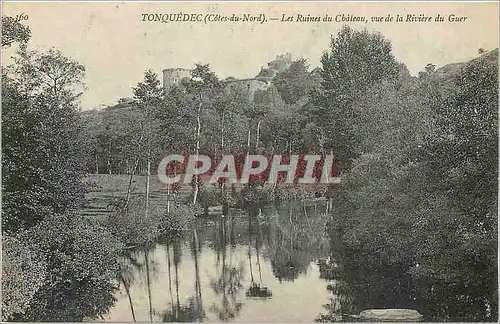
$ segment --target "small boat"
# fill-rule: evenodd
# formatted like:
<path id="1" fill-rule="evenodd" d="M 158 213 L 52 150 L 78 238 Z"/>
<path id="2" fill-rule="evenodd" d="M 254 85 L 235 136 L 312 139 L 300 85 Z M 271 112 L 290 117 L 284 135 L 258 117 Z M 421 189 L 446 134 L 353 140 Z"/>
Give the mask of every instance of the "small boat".
<path id="1" fill-rule="evenodd" d="M 272 297 L 272 291 L 270 290 L 266 287 L 260 287 L 262 286 L 256 284 L 252 284 L 252 285 L 246 292 L 246 296 L 249 297 L 255 297 L 268 298 Z"/>

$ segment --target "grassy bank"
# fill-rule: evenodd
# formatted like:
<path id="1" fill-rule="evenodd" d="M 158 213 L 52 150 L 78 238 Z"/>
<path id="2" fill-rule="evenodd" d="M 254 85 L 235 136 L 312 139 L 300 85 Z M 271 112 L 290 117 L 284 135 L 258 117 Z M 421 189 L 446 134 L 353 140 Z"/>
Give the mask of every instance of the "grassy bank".
<path id="1" fill-rule="evenodd" d="M 85 206 L 81 209 L 81 213 L 86 216 L 94 217 L 104 221 L 115 210 L 113 205 L 121 199 L 126 198 L 129 181 L 129 175 L 124 175 L 90 174 L 85 180 L 88 190 L 86 197 L 87 200 Z M 313 198 L 318 194 L 323 195 L 326 189 L 325 185 L 287 185 L 283 184 L 276 187 L 275 194 L 281 200 L 298 200 L 302 199 Z M 160 182 L 157 176 L 154 175 L 150 177 L 150 206 L 155 207 L 166 207 L 167 201 L 167 190 L 164 184 Z M 133 177 L 131 188 L 131 196 L 144 196 L 146 192 L 146 176 L 138 175 Z M 190 185 L 181 185 L 174 194 L 177 199 L 186 197 L 191 193 L 192 189 Z M 219 187 L 208 184 L 203 186 L 210 191 Z M 272 190 L 271 185 L 265 185 L 266 191 L 270 194 Z M 241 185 L 235 185 L 236 192 L 241 191 Z M 272 200 L 276 197 L 267 197 L 268 200 Z"/>
<path id="2" fill-rule="evenodd" d="M 106 220 L 110 213 L 114 212 L 113 204 L 122 199 L 126 198 L 129 180 L 129 175 L 110 175 L 100 174 L 98 175 L 90 175 L 84 180 L 88 186 L 88 191 L 86 194 L 86 204 L 80 211 L 83 215 L 88 216 L 95 217 L 99 220 Z M 150 204 L 152 207 L 161 206 L 166 206 L 167 200 L 167 193 L 166 189 L 156 176 L 150 176 Z M 133 177 L 131 188 L 131 196 L 144 196 L 146 192 L 146 176 L 137 175 Z M 178 193 L 186 195 L 190 193 L 190 186 L 184 186 Z"/>

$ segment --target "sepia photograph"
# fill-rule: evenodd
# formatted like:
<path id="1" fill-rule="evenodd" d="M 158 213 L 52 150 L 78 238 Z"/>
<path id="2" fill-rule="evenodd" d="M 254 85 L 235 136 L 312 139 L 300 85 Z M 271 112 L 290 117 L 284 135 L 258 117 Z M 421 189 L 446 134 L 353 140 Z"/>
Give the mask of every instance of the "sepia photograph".
<path id="1" fill-rule="evenodd" d="M 280 2 L 2 1 L 1 106 L 1 322 L 215 322 L 498 322 L 498 98 L 499 2 L 346 2 Z"/>

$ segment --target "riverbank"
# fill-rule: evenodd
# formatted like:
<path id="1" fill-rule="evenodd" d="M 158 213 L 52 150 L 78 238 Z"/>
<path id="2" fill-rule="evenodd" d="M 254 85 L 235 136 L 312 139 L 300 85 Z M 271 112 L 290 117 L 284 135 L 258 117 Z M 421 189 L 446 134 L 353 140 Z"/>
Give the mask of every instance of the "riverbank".
<path id="1" fill-rule="evenodd" d="M 122 199 L 126 198 L 130 177 L 129 175 L 90 174 L 84 179 L 87 186 L 86 203 L 80 211 L 82 215 L 94 218 L 100 221 L 104 221 L 108 218 L 110 214 L 116 211 L 115 204 Z M 282 184 L 274 186 L 265 184 L 261 188 L 262 199 L 266 201 L 272 201 L 278 199 L 281 201 L 285 201 L 305 199 L 312 199 L 325 196 L 327 189 L 326 185 L 318 184 L 308 185 Z M 153 175 L 149 177 L 150 189 L 150 206 L 154 207 L 161 206 L 166 206 L 168 198 L 168 191 L 164 184 L 160 182 L 157 176 Z M 140 175 L 135 175 L 132 180 L 131 187 L 131 197 L 139 197 L 146 195 L 146 186 L 147 180 L 146 176 Z M 220 190 L 218 186 L 214 185 L 202 185 L 203 191 L 212 196 L 199 197 L 206 200 L 208 205 L 213 206 L 222 204 L 219 197 L 213 197 Z M 175 187 L 171 195 L 170 200 L 175 199 L 182 200 L 190 196 L 193 188 L 189 185 L 180 185 Z M 236 184 L 229 187 L 232 194 L 237 193 L 238 197 L 233 197 L 232 202 L 234 206 L 242 197 L 242 185 Z"/>

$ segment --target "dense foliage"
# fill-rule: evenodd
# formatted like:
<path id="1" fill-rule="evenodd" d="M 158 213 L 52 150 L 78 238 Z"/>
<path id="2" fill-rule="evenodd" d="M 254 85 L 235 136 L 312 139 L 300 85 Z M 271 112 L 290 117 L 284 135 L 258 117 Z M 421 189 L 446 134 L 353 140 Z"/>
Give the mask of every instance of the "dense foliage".
<path id="1" fill-rule="evenodd" d="M 149 70 L 133 90 L 134 96 L 106 109 L 80 113 L 78 100 L 85 70 L 83 66 L 54 49 L 45 52 L 27 51 L 30 30 L 15 21 L 3 18 L 2 48 L 17 42 L 22 44 L 13 65 L 2 69 L 2 148 L 3 320 L 42 321 L 80 321 L 101 318 L 111 309 L 118 284 L 131 285 L 120 261 L 133 255 L 123 249 L 144 252 L 148 289 L 150 285 L 147 245 L 161 240 L 174 250 L 173 264 L 177 272 L 181 248 L 177 237 L 192 230 L 195 219 L 212 205 L 241 205 L 250 209 L 250 219 L 259 219 L 261 206 L 272 200 L 298 199 L 320 193 L 314 189 L 271 187 L 256 182 L 239 190 L 224 184 L 204 186 L 194 178 L 188 193 L 181 194 L 178 186 L 163 187 L 153 203 L 150 181 L 159 161 L 167 154 L 208 154 L 216 158 L 225 154 L 335 154 L 342 185 L 327 188 L 329 221 L 297 217 L 294 207 L 276 215 L 286 221 L 264 220 L 276 234 L 269 255 L 274 275 L 281 280 L 292 281 L 307 270 L 311 246 L 324 245 L 323 228 L 330 237 L 331 262 L 320 262 L 321 277 L 337 281 L 328 287 L 337 295 L 350 295 L 329 313 L 353 314 L 370 307 L 414 307 L 431 320 L 497 321 L 497 311 L 498 50 L 487 52 L 474 60 L 443 70 L 429 63 L 416 78 L 392 54 L 391 43 L 380 34 L 344 27 L 331 38 L 330 48 L 321 57 L 321 68 L 309 72 L 306 60 L 280 56 L 256 77 L 267 80 L 266 86 L 258 90 L 228 88 L 228 80 L 220 80 L 208 65 L 196 64 L 190 77 L 164 90 L 156 74 Z M 116 200 L 105 225 L 76 213 L 82 204 L 85 189 L 82 180 L 86 173 L 126 174 L 128 186 L 119 190 L 127 195 Z M 211 285 L 224 307 L 213 306 L 222 321 L 235 317 L 243 305 L 230 295 L 242 287 L 240 269 L 225 266 L 225 249 L 220 276 Z M 147 175 L 144 191 L 138 195 L 132 188 L 136 175 Z M 194 251 L 198 254 L 197 232 L 193 230 Z M 179 300 L 175 320 L 181 318 Z M 167 312 L 164 318 L 175 318 Z"/>
<path id="2" fill-rule="evenodd" d="M 16 18 L 8 16 L 2 16 L 2 47 L 10 47 L 13 43 L 18 42 L 24 45 L 28 41 L 31 35 L 31 31 L 29 27 L 21 24 Z"/>
<path id="3" fill-rule="evenodd" d="M 6 69 L 2 84 L 2 131 L 3 153 L 2 173 L 3 205 L 2 230 L 11 233 L 23 228 L 31 227 L 52 213 L 62 213 L 77 208 L 83 197 L 83 189 L 79 181 L 83 176 L 81 162 L 80 119 L 72 87 L 80 82 L 83 75 L 83 67 L 72 60 L 64 57 L 58 52 L 51 50 L 46 53 L 20 51 L 16 64 Z"/>
<path id="4" fill-rule="evenodd" d="M 330 225 L 334 256 L 344 264 L 341 278 L 357 283 L 354 289 L 358 298 L 356 305 L 361 308 L 388 307 L 416 307 L 428 318 L 436 320 L 482 320 L 497 321 L 497 275 L 497 189 L 498 85 L 497 54 L 496 50 L 468 63 L 450 75 L 430 74 L 419 79 L 405 79 L 381 83 L 371 88 L 355 105 L 359 116 L 352 125 L 363 137 L 356 149 L 359 157 L 354 160 L 350 171 L 344 175 L 344 184 L 336 192 L 334 199 L 336 207 Z"/>
<path id="5" fill-rule="evenodd" d="M 75 215 L 53 216 L 24 232 L 21 237 L 43 255 L 47 263 L 47 274 L 44 284 L 35 294 L 32 302 L 24 315 L 19 318 L 25 321 L 81 321 L 85 319 L 97 319 L 106 314 L 115 301 L 114 294 L 117 288 L 116 278 L 118 271 L 117 256 L 122 247 L 120 242 L 104 228 L 96 223 Z"/>
<path id="6" fill-rule="evenodd" d="M 4 238 L 2 268 L 2 319 L 26 321 L 80 321 L 84 319 L 95 319 L 105 314 L 114 301 L 115 280 L 118 269 L 116 265 L 120 245 L 107 230 L 75 213 L 83 200 L 84 188 L 81 181 L 83 177 L 80 112 L 78 106 L 79 89 L 84 76 L 84 66 L 52 49 L 45 52 L 30 51 L 23 43 L 14 59 L 14 64 L 2 69 L 2 234 Z M 29 29 L 18 26 L 2 30 L 2 47 L 6 38 L 9 46 L 12 42 L 25 43 L 29 37 Z"/>
<path id="7" fill-rule="evenodd" d="M 324 53 L 321 59 L 322 68 L 321 75 L 322 79 L 320 88 L 311 95 L 312 103 L 307 112 L 310 117 L 310 121 L 320 128 L 322 133 L 322 145 L 327 152 L 332 150 L 339 161 L 339 166 L 344 170 L 349 170 L 352 160 L 359 155 L 354 148 L 361 137 L 351 126 L 353 120 L 358 119 L 358 113 L 354 104 L 370 87 L 384 80 L 397 79 L 403 69 L 393 56 L 391 43 L 379 33 L 370 33 L 366 30 L 358 31 L 346 26 L 341 29 L 337 35 L 331 37 L 330 51 Z"/>
<path id="8" fill-rule="evenodd" d="M 24 244 L 14 237 L 3 235 L 2 240 L 2 320 L 6 322 L 13 314 L 20 313 L 24 313 L 30 304 L 36 291 L 43 285 L 46 272 L 46 265 L 35 253 Z"/>

